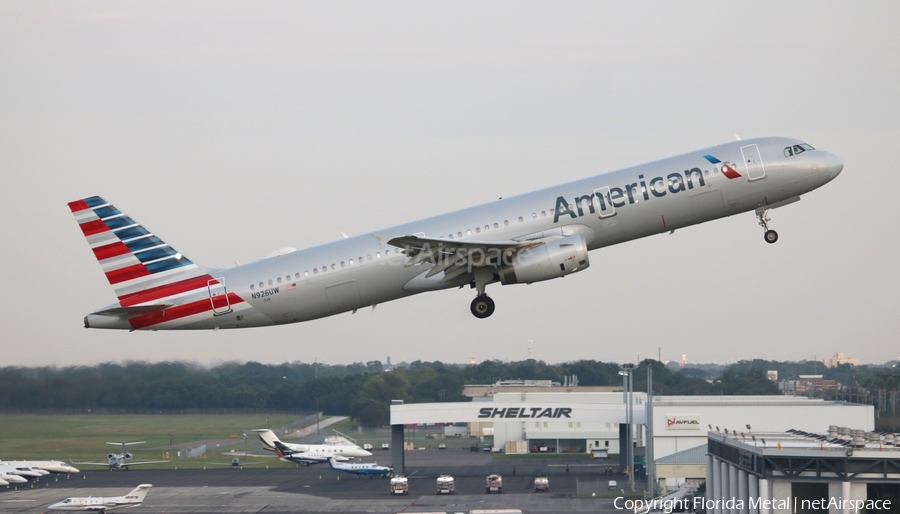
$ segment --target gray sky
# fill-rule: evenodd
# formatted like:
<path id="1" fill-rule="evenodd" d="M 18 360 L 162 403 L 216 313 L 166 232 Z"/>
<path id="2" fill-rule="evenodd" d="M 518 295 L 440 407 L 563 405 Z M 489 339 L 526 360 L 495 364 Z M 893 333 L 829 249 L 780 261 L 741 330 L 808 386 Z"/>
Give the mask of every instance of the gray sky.
<path id="1" fill-rule="evenodd" d="M 792 2 L 788 3 L 488 2 L 16 2 L 0 1 L 0 238 L 0 307 L 5 319 L 0 340 L 1 365 L 70 365 L 129 360 L 184 360 L 211 363 L 226 360 L 349 362 L 375 360 L 524 360 L 532 338 L 535 358 L 555 362 L 586 358 L 620 362 L 653 355 L 704 363 L 754 358 L 794 360 L 830 357 L 837 350 L 868 363 L 900 357 L 896 328 L 900 283 L 897 264 L 900 176 L 895 167 L 900 128 L 899 3 Z M 486 321 L 470 315 L 471 289 L 424 294 L 358 312 L 283 327 L 217 332 L 121 332 L 83 329 L 82 316 L 116 300 L 66 206 L 67 201 L 100 194 L 196 262 L 216 268 L 254 260 L 286 245 L 301 248 L 476 204 L 733 140 L 734 135 L 797 137 L 842 156 L 846 166 L 840 178 L 771 215 L 781 240 L 768 246 L 751 213 L 592 252 L 590 269 L 568 278 L 526 286 L 488 287 L 498 311 Z"/>

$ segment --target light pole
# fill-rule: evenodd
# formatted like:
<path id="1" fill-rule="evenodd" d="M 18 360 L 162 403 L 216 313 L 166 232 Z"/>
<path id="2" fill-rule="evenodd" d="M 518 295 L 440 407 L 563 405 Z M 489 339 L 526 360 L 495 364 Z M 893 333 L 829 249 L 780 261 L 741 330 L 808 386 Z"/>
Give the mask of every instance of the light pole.
<path id="1" fill-rule="evenodd" d="M 632 408 L 633 400 L 632 390 L 633 384 L 633 372 L 635 365 L 631 363 L 621 364 L 621 371 L 618 373 L 623 376 L 624 394 L 624 399 L 626 406 L 626 437 L 624 442 L 626 446 L 627 469 L 629 470 L 629 486 L 631 491 L 634 492 L 634 462 L 632 441 L 633 407 Z"/>

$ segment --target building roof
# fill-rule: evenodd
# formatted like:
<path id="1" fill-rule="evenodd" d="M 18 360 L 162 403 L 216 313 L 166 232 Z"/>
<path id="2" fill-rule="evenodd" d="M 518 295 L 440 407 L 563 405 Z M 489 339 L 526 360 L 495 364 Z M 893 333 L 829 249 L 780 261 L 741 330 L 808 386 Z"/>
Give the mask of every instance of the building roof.
<path id="1" fill-rule="evenodd" d="M 707 446 L 705 442 L 704 444 L 669 455 L 656 460 L 657 464 L 706 464 Z"/>

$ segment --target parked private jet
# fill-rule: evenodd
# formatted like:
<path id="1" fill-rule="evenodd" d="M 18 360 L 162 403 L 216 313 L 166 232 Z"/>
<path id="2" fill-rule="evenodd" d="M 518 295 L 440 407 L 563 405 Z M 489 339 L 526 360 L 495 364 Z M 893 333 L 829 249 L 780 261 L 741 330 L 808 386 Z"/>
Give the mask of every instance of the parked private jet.
<path id="1" fill-rule="evenodd" d="M 53 511 L 84 511 L 102 513 L 124 508 L 135 507 L 141 505 L 148 491 L 152 484 L 141 484 L 126 495 L 115 497 L 70 497 L 60 502 L 51 505 L 47 508 Z"/>
<path id="2" fill-rule="evenodd" d="M 76 473 L 80 471 L 78 469 L 68 464 L 61 461 L 49 460 L 42 460 L 26 461 L 0 461 L 0 466 L 8 465 L 9 466 L 22 466 L 44 470 L 57 473 Z"/>
<path id="3" fill-rule="evenodd" d="M 385 466 L 380 466 L 375 463 L 342 463 L 338 462 L 333 458 L 328 458 L 329 468 L 337 471 L 355 474 L 359 479 L 359 475 L 366 475 L 371 478 L 378 477 L 391 477 L 393 469 Z"/>
<path id="4" fill-rule="evenodd" d="M 330 458 L 334 458 L 339 461 L 346 461 L 350 458 L 372 456 L 371 452 L 362 449 L 355 445 L 341 444 L 312 445 L 281 442 L 270 429 L 255 430 L 263 444 L 264 449 L 275 452 L 280 459 L 308 465 L 326 462 Z"/>
<path id="5" fill-rule="evenodd" d="M 839 176 L 844 164 L 838 156 L 792 138 L 770 137 L 737 141 L 500 200 L 302 250 L 285 247 L 257 261 L 225 269 L 211 269 L 196 264 L 99 195 L 70 202 L 69 207 L 117 297 L 117 302 L 84 316 L 85 328 L 141 330 L 246 328 L 300 322 L 351 311 L 424 292 L 468 286 L 477 291 L 469 310 L 478 318 L 488 318 L 495 310 L 494 302 L 486 293 L 486 285 L 529 284 L 570 275 L 590 267 L 589 251 L 745 212 L 754 212 L 768 244 L 777 242 L 778 234 L 769 227 L 769 211 L 796 202 L 802 196 Z"/>
<path id="6" fill-rule="evenodd" d="M 104 463 L 94 462 L 73 462 L 73 464 L 100 466 L 107 466 L 111 469 L 122 470 L 127 470 L 132 466 L 170 462 L 169 460 L 131 462 L 133 455 L 125 450 L 128 445 L 144 444 L 146 442 L 142 441 L 140 442 L 106 442 L 106 444 L 111 445 L 121 446 L 121 454 L 111 453 L 107 454 L 108 461 Z"/>

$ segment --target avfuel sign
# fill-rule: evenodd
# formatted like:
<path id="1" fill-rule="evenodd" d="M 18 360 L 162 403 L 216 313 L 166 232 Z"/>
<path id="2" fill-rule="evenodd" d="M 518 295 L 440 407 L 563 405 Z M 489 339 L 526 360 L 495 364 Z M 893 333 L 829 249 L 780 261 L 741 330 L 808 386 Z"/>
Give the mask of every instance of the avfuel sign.
<path id="1" fill-rule="evenodd" d="M 675 415 L 666 417 L 666 430 L 700 430 L 700 420 L 699 416 L 693 415 Z"/>
<path id="2" fill-rule="evenodd" d="M 534 401 L 512 402 L 490 402 L 474 401 L 472 402 L 456 402 L 409 404 L 394 404 L 390 406 L 391 425 L 401 425 L 435 423 L 480 422 L 521 422 L 529 420 L 599 423 L 626 423 L 626 406 L 621 403 L 591 403 Z M 646 424 L 645 404 L 636 402 L 633 406 L 634 424 Z"/>

